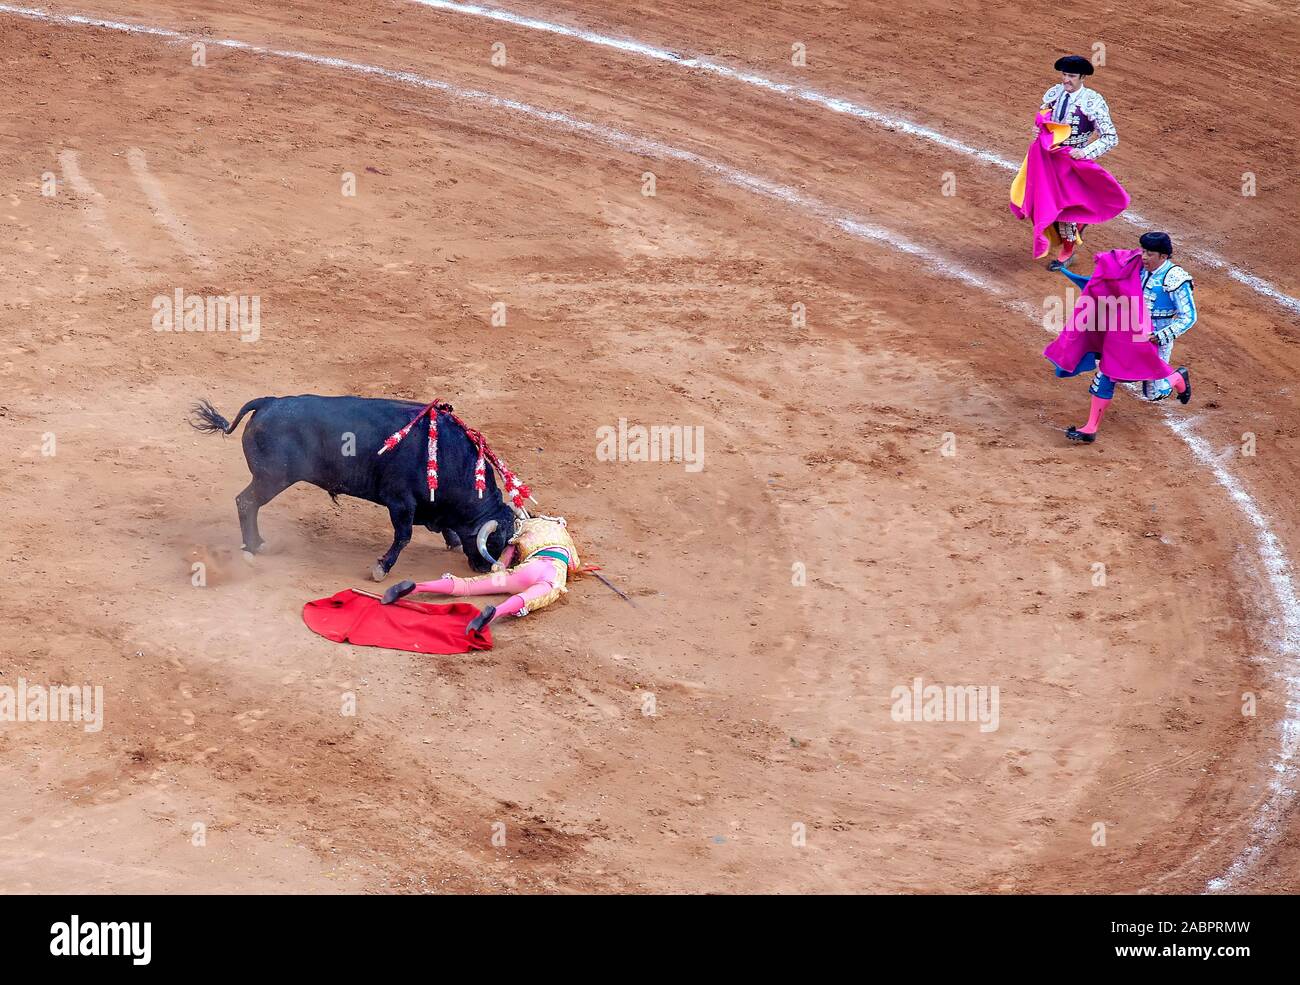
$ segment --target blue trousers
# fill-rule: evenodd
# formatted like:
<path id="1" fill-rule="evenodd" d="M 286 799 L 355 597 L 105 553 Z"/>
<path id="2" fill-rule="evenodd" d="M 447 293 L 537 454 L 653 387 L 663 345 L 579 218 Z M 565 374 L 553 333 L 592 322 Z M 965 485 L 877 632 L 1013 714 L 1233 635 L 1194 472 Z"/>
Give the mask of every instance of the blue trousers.
<path id="1" fill-rule="evenodd" d="M 1090 394 L 1106 400 L 1113 399 L 1116 383 L 1099 369 L 1096 373 L 1089 388 Z M 1143 381 L 1142 390 L 1145 399 L 1152 400 L 1160 396 L 1169 394 L 1173 389 L 1167 380 Z M 1168 359 L 1167 355 L 1162 351 L 1162 358 Z"/>
<path id="2" fill-rule="evenodd" d="M 1097 371 L 1089 388 L 1089 393 L 1099 398 L 1107 400 L 1113 399 L 1115 388 L 1115 381 L 1099 370 Z"/>

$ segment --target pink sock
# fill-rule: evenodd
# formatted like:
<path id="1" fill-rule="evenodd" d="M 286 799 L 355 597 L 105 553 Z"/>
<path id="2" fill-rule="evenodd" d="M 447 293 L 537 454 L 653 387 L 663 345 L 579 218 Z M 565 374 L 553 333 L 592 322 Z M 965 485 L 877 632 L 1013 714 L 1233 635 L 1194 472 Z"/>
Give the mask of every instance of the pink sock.
<path id="1" fill-rule="evenodd" d="M 1079 432 L 1091 434 L 1096 433 L 1110 401 L 1093 395 L 1091 399 L 1091 406 L 1089 418 L 1084 427 L 1078 429 Z"/>
<path id="2" fill-rule="evenodd" d="M 462 597 L 511 593 L 513 597 L 498 607 L 500 614 L 509 615 L 522 609 L 524 605 L 552 590 L 555 577 L 555 563 L 545 558 L 536 558 L 510 570 L 464 578 L 448 575 L 439 579 L 416 583 L 416 592 Z"/>
<path id="3" fill-rule="evenodd" d="M 1182 393 L 1186 390 L 1186 382 L 1180 373 L 1176 371 L 1165 379 L 1177 392 Z"/>
<path id="4" fill-rule="evenodd" d="M 522 595 L 516 594 L 511 597 L 497 606 L 492 618 L 491 623 L 504 617 L 515 615 L 526 605 L 526 601 Z"/>
<path id="5" fill-rule="evenodd" d="M 529 586 L 520 593 L 513 595 L 504 602 L 497 606 L 492 622 L 505 616 L 516 615 L 527 605 L 553 591 L 554 587 L 550 582 L 541 582 Z"/>
<path id="6" fill-rule="evenodd" d="M 455 595 L 455 583 L 456 579 L 450 576 L 446 576 L 435 580 L 416 583 L 415 592 L 451 595 Z"/>
<path id="7" fill-rule="evenodd" d="M 544 559 L 538 559 L 508 571 L 502 571 L 465 578 L 448 575 L 439 579 L 417 583 L 415 591 L 425 593 L 459 596 L 489 595 L 519 592 L 538 581 L 553 574 L 554 568 Z"/>

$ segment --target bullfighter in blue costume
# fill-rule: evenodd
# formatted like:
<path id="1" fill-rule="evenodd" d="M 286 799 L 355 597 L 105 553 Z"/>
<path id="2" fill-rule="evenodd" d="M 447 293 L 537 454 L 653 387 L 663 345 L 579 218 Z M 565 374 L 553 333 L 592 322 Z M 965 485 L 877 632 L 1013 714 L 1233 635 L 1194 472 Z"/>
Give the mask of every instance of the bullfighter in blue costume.
<path id="1" fill-rule="evenodd" d="M 1147 232 L 1140 237 L 1139 244 L 1143 251 L 1143 268 L 1142 284 L 1144 300 L 1152 319 L 1152 343 L 1157 345 L 1161 359 L 1170 363 L 1174 341 L 1191 329 L 1197 320 L 1192 277 L 1184 268 L 1172 262 L 1173 247 L 1170 235 L 1163 232 Z M 1113 398 L 1115 383 L 1099 369 L 1088 392 L 1105 400 Z M 1143 395 L 1154 402 L 1171 396 L 1172 387 L 1166 380 L 1143 383 Z M 1089 277 L 1076 274 L 1062 267 L 1059 271 L 1082 289 L 1088 283 Z"/>

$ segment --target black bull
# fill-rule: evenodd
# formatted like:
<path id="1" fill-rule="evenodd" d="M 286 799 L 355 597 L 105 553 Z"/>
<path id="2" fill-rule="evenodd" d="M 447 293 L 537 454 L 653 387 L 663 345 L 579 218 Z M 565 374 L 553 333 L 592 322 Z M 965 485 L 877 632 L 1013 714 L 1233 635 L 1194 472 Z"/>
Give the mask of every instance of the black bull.
<path id="1" fill-rule="evenodd" d="M 406 425 L 424 405 L 400 400 L 303 395 L 288 397 L 263 397 L 247 402 L 230 423 L 206 400 L 195 405 L 191 425 L 201 432 L 231 434 L 247 414 L 253 415 L 243 432 L 242 445 L 253 480 L 236 498 L 244 549 L 255 554 L 263 545 L 256 520 L 259 509 L 295 482 L 308 482 L 322 488 L 333 498 L 343 494 L 387 507 L 394 530 L 393 544 L 371 570 L 376 581 L 384 579 L 411 538 L 414 523 L 442 533 L 449 548 L 461 546 L 474 571 L 490 571 L 491 563 L 478 551 L 478 534 L 495 519 L 497 528 L 487 535 L 486 548 L 491 557 L 500 557 L 513 530 L 515 515 L 503 498 L 490 466 L 486 471 L 486 488 L 481 499 L 473 487 L 478 450 L 458 424 L 440 414 L 438 432 L 438 485 L 436 497 L 431 503 L 426 475 L 429 422 L 425 416 L 398 445 L 380 457 L 383 441 Z"/>

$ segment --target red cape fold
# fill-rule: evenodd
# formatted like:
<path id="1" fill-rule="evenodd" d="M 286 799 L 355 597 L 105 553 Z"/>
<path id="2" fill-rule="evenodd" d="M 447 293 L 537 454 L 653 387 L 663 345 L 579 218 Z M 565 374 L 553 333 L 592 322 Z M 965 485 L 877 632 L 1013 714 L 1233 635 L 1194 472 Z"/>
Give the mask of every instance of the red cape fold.
<path id="1" fill-rule="evenodd" d="M 330 640 L 430 654 L 453 654 L 492 649 L 493 645 L 490 627 L 468 636 L 465 628 L 481 611 L 469 603 L 433 604 L 402 599 L 391 605 L 382 605 L 378 598 L 348 588 L 332 596 L 308 602 L 302 612 L 303 621 L 313 631 Z"/>

